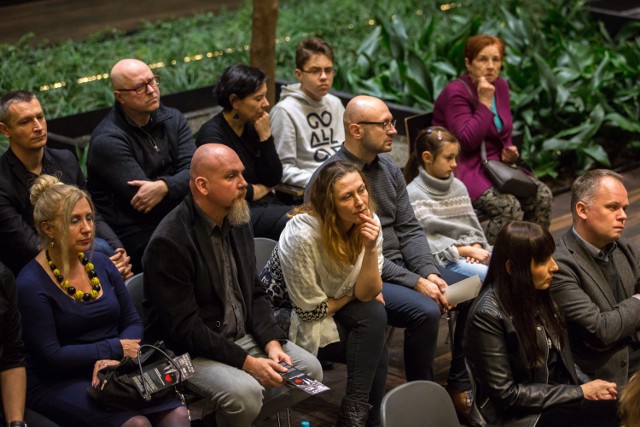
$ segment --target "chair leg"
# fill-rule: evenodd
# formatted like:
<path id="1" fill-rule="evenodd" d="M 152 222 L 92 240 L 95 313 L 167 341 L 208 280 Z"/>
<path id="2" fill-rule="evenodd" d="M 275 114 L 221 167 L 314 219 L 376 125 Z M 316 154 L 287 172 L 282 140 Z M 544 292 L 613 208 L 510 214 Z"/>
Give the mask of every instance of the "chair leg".
<path id="1" fill-rule="evenodd" d="M 291 427 L 291 415 L 290 410 L 288 407 L 286 410 L 286 414 L 287 426 L 290 427 Z M 281 427 L 280 413 L 279 411 L 276 415 L 277 423 L 278 427 Z"/>

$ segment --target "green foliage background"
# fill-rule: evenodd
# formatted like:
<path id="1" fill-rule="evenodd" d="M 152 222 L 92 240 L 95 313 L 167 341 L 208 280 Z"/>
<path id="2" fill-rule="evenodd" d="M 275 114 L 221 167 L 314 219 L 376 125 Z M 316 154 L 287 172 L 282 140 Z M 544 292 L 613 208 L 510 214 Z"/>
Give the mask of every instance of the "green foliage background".
<path id="1" fill-rule="evenodd" d="M 629 27 L 613 38 L 587 13 L 584 1 L 547 0 L 543 2 L 516 0 L 489 0 L 452 3 L 430 0 L 395 0 L 391 3 L 372 0 L 326 0 L 319 2 L 281 0 L 278 28 L 277 77 L 292 81 L 295 45 L 302 38 L 317 34 L 327 39 L 336 50 L 338 71 L 334 87 L 347 92 L 372 94 L 393 102 L 431 110 L 434 100 L 446 84 L 464 71 L 463 46 L 468 35 L 479 33 L 495 34 L 503 38 L 508 46 L 503 76 L 510 82 L 515 127 L 524 134 L 523 157 L 530 162 L 538 175 L 578 174 L 597 164 L 608 167 L 622 159 L 635 158 L 640 147 L 640 38 L 635 37 L 640 27 Z M 144 23 L 139 31 L 129 35 L 115 30 L 104 31 L 85 40 L 35 48 L 29 46 L 29 37 L 16 44 L 0 46 L 0 93 L 24 87 L 37 91 L 49 119 L 110 105 L 113 100 L 107 77 L 110 68 L 121 57 L 137 57 L 149 63 L 161 63 L 162 91 L 166 94 L 212 84 L 223 69 L 233 63 L 248 60 L 252 9 L 248 2 L 238 10 L 214 15 L 207 13 L 160 23 Z M 61 88 L 39 91 L 61 82 L 65 84 Z M 88 78 L 88 83 L 78 83 L 80 78 Z"/>

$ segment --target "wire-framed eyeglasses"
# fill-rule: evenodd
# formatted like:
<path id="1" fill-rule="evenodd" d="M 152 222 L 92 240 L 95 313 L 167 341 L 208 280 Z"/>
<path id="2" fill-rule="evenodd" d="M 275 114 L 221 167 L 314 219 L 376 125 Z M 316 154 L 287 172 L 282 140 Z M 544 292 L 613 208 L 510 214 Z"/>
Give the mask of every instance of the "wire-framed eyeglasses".
<path id="1" fill-rule="evenodd" d="M 388 131 L 392 128 L 396 129 L 396 121 L 397 120 L 393 119 L 388 121 L 383 122 L 367 121 L 363 121 L 356 123 L 358 124 L 371 125 L 381 125 L 384 131 Z"/>

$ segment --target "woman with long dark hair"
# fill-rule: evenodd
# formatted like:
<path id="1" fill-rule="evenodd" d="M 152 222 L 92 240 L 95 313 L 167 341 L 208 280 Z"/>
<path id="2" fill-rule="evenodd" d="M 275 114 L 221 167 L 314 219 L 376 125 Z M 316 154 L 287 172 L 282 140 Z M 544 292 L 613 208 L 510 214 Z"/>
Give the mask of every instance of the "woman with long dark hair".
<path id="1" fill-rule="evenodd" d="M 472 410 L 472 419 L 481 425 L 540 426 L 614 426 L 620 424 L 616 414 L 616 384 L 600 380 L 589 380 L 575 367 L 562 320 L 547 289 L 558 267 L 553 258 L 555 244 L 550 233 L 535 223 L 516 221 L 505 226 L 497 236 L 487 276 L 480 294 L 470 310 L 465 333 L 465 353 L 470 370 L 475 381 L 475 397 Z"/>

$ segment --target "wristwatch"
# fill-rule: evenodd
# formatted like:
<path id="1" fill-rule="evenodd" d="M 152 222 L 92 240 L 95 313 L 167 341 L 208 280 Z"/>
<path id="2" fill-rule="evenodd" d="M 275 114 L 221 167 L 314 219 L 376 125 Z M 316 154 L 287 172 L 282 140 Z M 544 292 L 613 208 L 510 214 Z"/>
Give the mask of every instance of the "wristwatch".
<path id="1" fill-rule="evenodd" d="M 28 425 L 25 421 L 21 421 L 13 420 L 15 421 L 11 421 L 8 425 L 10 427 L 28 427 Z"/>

